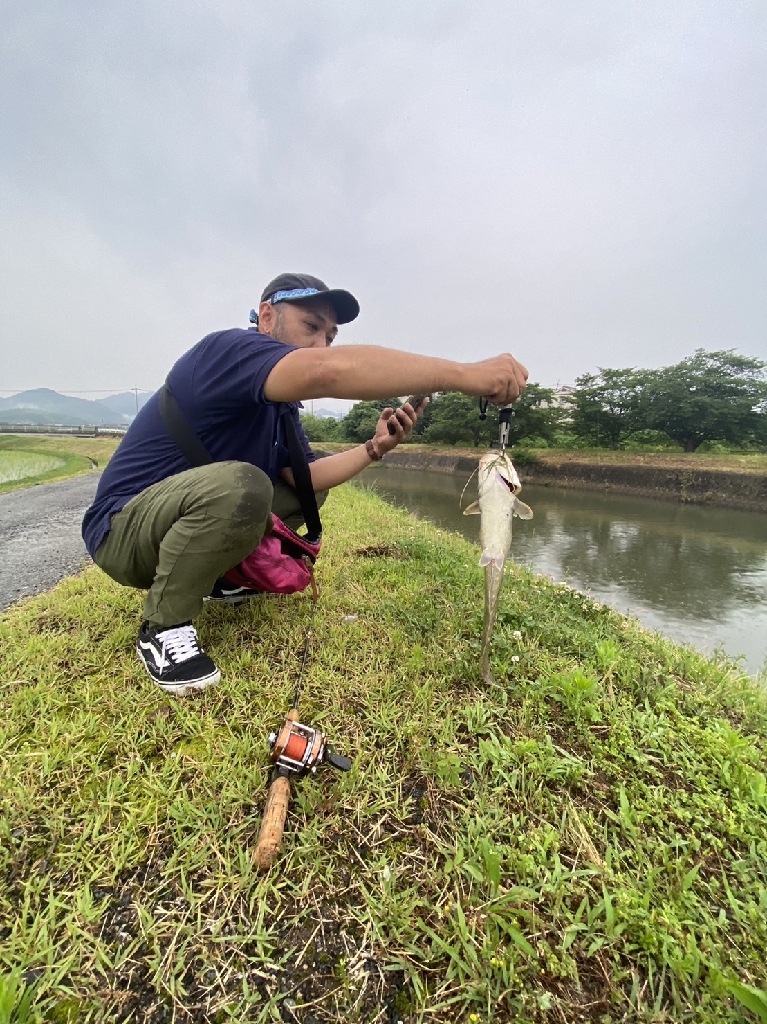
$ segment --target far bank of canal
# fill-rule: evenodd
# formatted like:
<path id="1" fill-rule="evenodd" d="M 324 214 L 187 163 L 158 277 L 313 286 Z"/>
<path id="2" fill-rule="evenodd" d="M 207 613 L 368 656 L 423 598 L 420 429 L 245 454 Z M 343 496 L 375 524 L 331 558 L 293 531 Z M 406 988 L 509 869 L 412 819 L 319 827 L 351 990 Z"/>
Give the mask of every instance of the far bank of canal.
<path id="1" fill-rule="evenodd" d="M 719 647 L 732 657 L 742 657 L 744 667 L 753 674 L 765 670 L 767 659 L 767 516 L 763 514 L 677 503 L 638 496 L 525 484 L 524 497 L 536 513 L 532 522 L 515 521 L 512 558 L 558 581 L 564 580 L 610 606 L 636 616 L 645 626 L 711 654 Z M 463 467 L 463 459 L 453 472 L 407 469 L 385 464 L 366 471 L 364 483 L 373 482 L 381 496 L 444 528 L 455 530 L 478 543 L 479 516 L 463 517 L 458 500 L 474 466 Z M 463 501 L 464 507 L 476 497 L 476 482 L 471 481 Z M 519 471 L 525 483 L 525 467 Z"/>
<path id="2" fill-rule="evenodd" d="M 662 499 L 678 503 L 712 506 L 767 514 L 767 462 L 763 456 L 712 458 L 676 454 L 615 452 L 603 454 L 547 451 L 537 453 L 533 461 L 524 465 L 517 463 L 527 482 L 562 488 Z M 480 452 L 470 449 L 444 450 L 415 445 L 404 445 L 388 455 L 384 461 L 390 467 L 470 475 L 476 467 Z"/>

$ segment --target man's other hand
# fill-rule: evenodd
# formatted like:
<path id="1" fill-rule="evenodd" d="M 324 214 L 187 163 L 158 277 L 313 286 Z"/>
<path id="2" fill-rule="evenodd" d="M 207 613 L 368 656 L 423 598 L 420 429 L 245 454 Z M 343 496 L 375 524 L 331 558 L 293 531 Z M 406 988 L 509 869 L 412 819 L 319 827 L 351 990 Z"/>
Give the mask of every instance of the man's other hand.
<path id="1" fill-rule="evenodd" d="M 411 433 L 417 420 L 428 404 L 430 398 L 426 397 L 414 408 L 408 401 L 396 410 L 390 407 L 385 408 L 382 412 L 377 424 L 374 438 L 376 450 L 383 454 L 391 450 L 408 437 Z"/>

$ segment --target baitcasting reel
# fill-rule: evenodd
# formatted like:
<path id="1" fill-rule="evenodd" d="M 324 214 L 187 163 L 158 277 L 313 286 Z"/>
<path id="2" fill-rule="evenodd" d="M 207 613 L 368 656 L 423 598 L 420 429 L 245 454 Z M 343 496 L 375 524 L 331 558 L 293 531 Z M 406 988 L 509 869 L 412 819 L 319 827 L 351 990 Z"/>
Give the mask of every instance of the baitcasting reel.
<path id="1" fill-rule="evenodd" d="M 351 760 L 333 752 L 327 743 L 326 735 L 319 730 L 299 722 L 295 711 L 291 709 L 278 733 L 271 733 L 268 738 L 271 749 L 270 760 L 280 772 L 302 775 L 308 772 L 314 773 L 319 764 L 326 763 L 341 771 L 349 771 L 352 764 Z"/>
<path id="2" fill-rule="evenodd" d="M 254 854 L 254 863 L 259 870 L 267 870 L 272 866 L 280 848 L 290 796 L 290 777 L 299 777 L 308 771 L 315 772 L 318 764 L 325 762 L 342 771 L 350 771 L 352 762 L 347 758 L 333 753 L 330 749 L 323 733 L 298 721 L 297 710 L 292 708 L 279 731 L 268 736 L 271 749 L 270 760 L 274 766 L 273 779 L 270 787 Z"/>

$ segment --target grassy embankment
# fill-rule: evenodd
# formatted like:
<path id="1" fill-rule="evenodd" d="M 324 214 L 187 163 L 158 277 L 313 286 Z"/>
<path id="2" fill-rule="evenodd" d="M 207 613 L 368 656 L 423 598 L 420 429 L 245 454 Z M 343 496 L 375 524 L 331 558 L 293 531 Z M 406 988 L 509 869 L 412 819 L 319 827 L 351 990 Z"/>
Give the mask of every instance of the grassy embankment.
<path id="1" fill-rule="evenodd" d="M 103 467 L 117 446 L 118 440 L 114 438 L 91 438 L 63 435 L 54 437 L 7 435 L 0 435 L 0 493 L 44 483 L 52 482 L 91 472 L 95 464 Z M 5 477 L 16 477 L 25 455 L 30 457 L 27 471 L 31 474 L 9 479 Z M 52 468 L 48 468 L 53 460 L 57 460 Z"/>
<path id="2" fill-rule="evenodd" d="M 613 451 L 608 449 L 585 449 L 574 451 L 551 449 L 514 449 L 511 456 L 521 465 L 530 460 L 595 464 L 602 462 L 608 464 L 632 466 L 647 466 L 653 468 L 710 470 L 761 475 L 767 475 L 767 454 L 755 453 L 742 454 L 736 453 L 729 454 L 648 452 Z M 474 447 L 448 446 L 408 443 L 397 449 L 434 455 L 474 458 L 478 459 L 485 450 L 486 446 Z M 332 451 L 339 451 L 355 446 L 351 443 L 329 442 L 314 442 L 315 447 Z"/>
<path id="3" fill-rule="evenodd" d="M 600 463 L 630 466 L 647 466 L 652 468 L 709 470 L 721 472 L 746 473 L 763 476 L 767 474 L 767 454 L 757 453 L 742 454 L 738 453 L 722 454 L 670 452 L 645 452 L 613 451 L 605 449 L 594 449 L 575 451 L 561 451 L 540 449 L 533 452 L 537 459 L 544 462 L 549 461 L 575 463 Z"/>
<path id="4" fill-rule="evenodd" d="M 366 491 L 342 487 L 326 503 L 326 543 L 318 567 L 321 596 L 301 711 L 355 761 L 348 776 L 326 769 L 296 784 L 282 855 L 269 876 L 256 875 L 251 858 L 267 784 L 265 736 L 290 705 L 311 604 L 306 597 L 257 601 L 244 608 L 206 607 L 197 626 L 225 676 L 219 688 L 176 701 L 154 688 L 132 654 L 142 595 L 116 586 L 94 569 L 0 615 L 1 692 L 0 955 L 3 970 L 26 971 L 34 1021 L 189 1021 L 413 1022 L 756 1021 L 732 994 L 729 982 L 767 987 L 767 697 L 735 669 L 675 646 L 583 596 L 515 566 L 508 571 L 492 662 L 500 688 L 486 689 L 478 677 L 482 579 L 471 544 L 385 506 Z"/>

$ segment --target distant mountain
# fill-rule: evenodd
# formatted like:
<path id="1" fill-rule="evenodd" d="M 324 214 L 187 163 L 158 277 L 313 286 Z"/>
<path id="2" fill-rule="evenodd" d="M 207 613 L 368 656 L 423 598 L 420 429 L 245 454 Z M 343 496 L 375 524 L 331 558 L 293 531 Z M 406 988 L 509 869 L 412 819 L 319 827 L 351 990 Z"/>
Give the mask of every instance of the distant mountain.
<path id="1" fill-rule="evenodd" d="M 339 420 L 343 418 L 345 414 L 341 412 L 334 412 L 323 408 L 314 411 L 313 415 L 317 418 L 323 419 L 328 418 Z M 304 408 L 303 413 L 306 414 L 312 414 L 310 409 Z"/>
<path id="2" fill-rule="evenodd" d="M 21 392 L 8 398 L 0 398 L 0 423 L 12 425 L 115 426 L 127 426 L 136 415 L 136 395 L 132 392 L 125 392 L 94 401 L 60 394 L 50 389 L 40 388 Z M 316 418 L 339 420 L 346 414 L 321 408 L 314 411 Z M 153 393 L 141 391 L 138 395 L 138 404 L 141 409 Z M 305 408 L 304 413 L 311 411 Z"/>
<path id="3" fill-rule="evenodd" d="M 132 417 L 113 410 L 98 401 L 90 401 L 60 394 L 50 389 L 41 388 L 22 392 L 8 398 L 0 398 L 0 422 L 12 424 L 81 425 L 114 426 L 126 426 Z"/>
<path id="4" fill-rule="evenodd" d="M 136 414 L 136 395 L 132 392 L 123 392 L 103 399 L 97 400 L 97 404 L 101 405 L 110 411 L 115 412 L 123 416 L 134 418 Z M 139 391 L 138 396 L 138 407 L 140 410 L 151 396 L 153 392 L 143 391 Z"/>
<path id="5" fill-rule="evenodd" d="M 15 408 L 7 409 L 0 407 L 0 425 L 13 426 L 81 426 L 93 424 L 84 424 L 82 419 L 59 414 L 26 408 Z"/>

